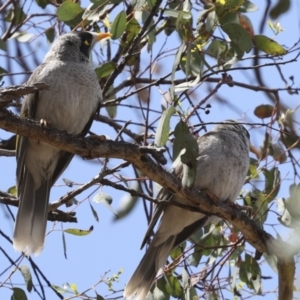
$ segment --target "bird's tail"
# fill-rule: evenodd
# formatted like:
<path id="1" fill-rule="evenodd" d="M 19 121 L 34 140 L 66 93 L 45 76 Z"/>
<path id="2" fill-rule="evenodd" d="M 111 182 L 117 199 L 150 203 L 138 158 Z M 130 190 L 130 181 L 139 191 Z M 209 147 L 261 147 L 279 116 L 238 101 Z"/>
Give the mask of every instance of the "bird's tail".
<path id="1" fill-rule="evenodd" d="M 36 190 L 33 179 L 30 173 L 26 172 L 24 180 L 23 179 L 24 185 L 20 190 L 24 191 L 19 196 L 19 207 L 16 219 L 13 244 L 15 250 L 23 252 L 27 255 L 34 254 L 38 254 L 43 248 L 45 236 L 48 211 L 48 204 L 50 189 L 50 185 L 49 181 L 42 180 L 40 185 Z"/>
<path id="2" fill-rule="evenodd" d="M 157 274 L 159 269 L 163 267 L 170 253 L 174 246 L 175 237 L 171 236 L 167 241 L 160 245 L 156 246 L 155 243 L 155 238 L 151 243 L 148 249 L 140 263 L 126 286 L 125 290 L 123 295 L 125 299 L 130 299 L 136 296 L 135 300 L 145 300 L 146 297 Z"/>

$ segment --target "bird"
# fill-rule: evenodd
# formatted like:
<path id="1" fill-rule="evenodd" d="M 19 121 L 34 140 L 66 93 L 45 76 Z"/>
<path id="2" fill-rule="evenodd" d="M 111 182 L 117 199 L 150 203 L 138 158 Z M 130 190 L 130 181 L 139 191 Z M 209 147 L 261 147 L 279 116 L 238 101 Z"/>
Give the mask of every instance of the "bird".
<path id="1" fill-rule="evenodd" d="M 43 126 L 50 126 L 66 133 L 82 136 L 86 135 L 92 123 L 94 115 L 99 109 L 102 98 L 102 92 L 95 72 L 89 60 L 90 54 L 96 42 L 110 37 L 110 33 L 100 33 L 82 31 L 67 33 L 59 36 L 55 41 L 42 62 L 33 72 L 27 82 L 28 86 L 40 82 L 48 84 L 51 88 L 25 96 L 21 109 L 21 116 L 34 119 L 40 121 Z M 27 256 L 32 254 L 37 255 L 42 251 L 44 244 L 48 212 L 48 206 L 50 190 L 55 182 L 69 164 L 73 157 L 72 154 L 43 142 L 34 139 L 18 136 L 16 148 L 17 167 L 16 171 L 17 191 L 19 202 L 13 237 L 13 246 L 16 251 L 22 252 Z"/>
<path id="2" fill-rule="evenodd" d="M 194 187 L 203 191 L 209 191 L 208 195 L 213 195 L 216 201 L 235 201 L 238 196 L 243 185 L 249 168 L 249 158 L 250 136 L 247 130 L 240 124 L 233 120 L 227 120 L 215 126 L 211 131 L 204 134 L 197 139 L 198 147 L 198 154 L 196 164 L 196 174 L 194 183 Z M 177 206 L 166 203 L 166 201 L 174 201 L 182 204 L 189 205 L 188 201 L 182 198 L 172 195 L 169 191 L 163 189 L 158 195 L 158 200 L 164 202 L 157 205 L 142 244 L 142 248 L 149 240 L 149 246 L 145 254 L 126 286 L 123 295 L 125 299 L 145 300 L 158 272 L 164 265 L 172 249 L 179 245 L 187 239 L 201 227 L 212 222 L 217 217 L 211 216 L 207 216 L 201 213 L 188 211 Z M 172 172 L 177 178 L 182 178 L 183 168 L 182 162 Z M 160 221 L 157 230 L 150 242 L 150 236 L 156 223 L 160 217 Z"/>

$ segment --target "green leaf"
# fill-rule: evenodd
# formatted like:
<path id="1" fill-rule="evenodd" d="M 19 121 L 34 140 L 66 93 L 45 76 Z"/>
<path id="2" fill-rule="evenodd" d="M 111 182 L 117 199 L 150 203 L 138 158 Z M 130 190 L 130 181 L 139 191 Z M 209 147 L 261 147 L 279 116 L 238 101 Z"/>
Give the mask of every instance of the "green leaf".
<path id="1" fill-rule="evenodd" d="M 74 182 L 71 181 L 71 180 L 64 178 L 62 179 L 65 184 L 69 187 L 72 188 L 74 183 Z"/>
<path id="2" fill-rule="evenodd" d="M 241 6 L 238 11 L 244 13 L 246 13 L 253 12 L 258 10 L 258 7 L 254 4 L 251 2 L 247 0 L 241 5 Z"/>
<path id="3" fill-rule="evenodd" d="M 284 225 L 291 228 L 295 228 L 299 227 L 299 223 L 296 223 L 300 221 L 300 185 L 298 185 L 292 184 L 289 189 L 290 191 L 290 195 L 288 199 L 283 199 L 281 200 L 283 208 L 283 213 L 281 217 L 279 217 L 279 221 Z M 278 207 L 280 203 L 278 200 Z"/>
<path id="4" fill-rule="evenodd" d="M 274 159 L 274 160 L 279 162 L 281 164 L 287 161 L 287 156 L 283 147 L 281 143 L 271 143 L 269 146 L 270 154 Z"/>
<path id="5" fill-rule="evenodd" d="M 146 0 L 148 7 L 150 10 L 153 8 L 156 2 L 156 0 Z"/>
<path id="6" fill-rule="evenodd" d="M 13 187 L 8 188 L 7 192 L 12 195 L 15 196 L 17 196 L 17 190 L 16 186 L 11 186 Z"/>
<path id="7" fill-rule="evenodd" d="M 165 11 L 164 9 L 164 14 L 170 17 L 176 18 L 177 19 L 180 13 L 180 11 L 173 9 L 166 9 Z M 190 17 L 190 15 L 186 15 L 188 16 L 189 19 Z"/>
<path id="8" fill-rule="evenodd" d="M 269 201 L 269 197 L 263 192 L 258 189 L 255 188 L 254 190 L 247 194 L 244 198 L 247 204 L 248 205 L 253 207 L 254 208 L 255 216 L 255 221 L 258 225 L 262 227 L 267 218 L 269 209 L 268 205 Z"/>
<path id="9" fill-rule="evenodd" d="M 93 206 L 92 207 L 91 203 L 89 203 L 92 213 L 96 221 L 99 222 L 99 218 L 97 213 Z"/>
<path id="10" fill-rule="evenodd" d="M 63 294 L 67 291 L 66 290 L 56 285 L 52 285 L 54 284 L 51 285 L 53 289 L 55 289 L 58 293 Z"/>
<path id="11" fill-rule="evenodd" d="M 231 41 L 239 50 L 244 51 L 248 53 L 251 51 L 252 47 L 252 42 L 249 34 L 248 33 L 241 25 L 233 23 L 228 23 L 221 26 L 221 27 L 225 33 L 226 32 L 231 40 Z"/>
<path id="12" fill-rule="evenodd" d="M 196 80 L 193 80 L 185 82 L 182 83 L 177 85 L 174 87 L 174 91 L 175 93 L 179 93 L 187 90 L 191 88 L 195 87 L 199 84 L 201 77 L 199 75 L 194 79 Z"/>
<path id="13" fill-rule="evenodd" d="M 235 13 L 229 13 L 227 14 L 221 18 L 219 20 L 220 24 L 223 25 L 227 23 L 234 23 L 239 24 L 241 25 L 239 21 L 239 16 Z"/>
<path id="14" fill-rule="evenodd" d="M 152 49 L 152 45 L 154 44 L 156 40 L 155 29 L 155 25 L 153 20 L 151 20 L 151 21 L 148 28 L 153 28 L 149 31 L 148 32 L 148 44 L 147 48 L 148 52 Z M 146 10 L 142 10 L 141 18 L 144 25 L 150 14 L 150 12 Z M 136 13 L 137 15 L 137 12 Z"/>
<path id="15" fill-rule="evenodd" d="M 187 287 L 189 283 L 189 275 L 186 269 L 185 268 L 184 266 L 182 269 L 182 279 L 183 287 L 185 290 L 186 285 Z"/>
<path id="16" fill-rule="evenodd" d="M 277 263 L 277 257 L 274 255 L 268 255 L 267 253 L 263 253 L 263 256 L 269 265 L 273 270 L 274 272 L 278 274 Z"/>
<path id="17" fill-rule="evenodd" d="M 169 300 L 170 298 L 170 296 L 166 288 L 166 283 L 165 276 L 163 276 L 159 278 L 154 286 L 153 293 L 153 300 Z M 148 298 L 144 299 L 147 300 L 148 300 Z"/>
<path id="18" fill-rule="evenodd" d="M 19 288 L 12 288 L 13 292 L 13 293 L 10 299 L 13 300 L 27 300 L 27 298 L 26 294 L 23 289 Z"/>
<path id="19" fill-rule="evenodd" d="M 117 217 L 118 217 L 118 215 L 113 209 L 111 206 L 112 201 L 112 197 L 110 195 L 103 193 L 98 193 L 93 197 L 93 201 L 96 203 L 100 203 L 104 205 Z"/>
<path id="20" fill-rule="evenodd" d="M 144 5 L 146 1 L 147 0 L 132 0 L 131 3 L 135 10 L 140 10 Z"/>
<path id="21" fill-rule="evenodd" d="M 93 226 L 92 226 L 87 230 L 78 229 L 74 228 L 64 229 L 63 231 L 70 234 L 78 236 L 85 236 L 90 234 L 93 230 Z"/>
<path id="22" fill-rule="evenodd" d="M 112 119 L 116 117 L 117 113 L 117 107 L 119 107 L 115 105 L 111 105 L 109 106 L 105 106 L 105 108 L 110 118 L 112 118 Z M 113 85 L 111 85 L 108 90 L 107 95 L 109 95 L 109 99 L 108 97 L 107 100 L 115 100 L 116 98 L 116 94 L 114 93 L 114 89 Z"/>
<path id="23" fill-rule="evenodd" d="M 69 285 L 72 291 L 76 294 L 78 294 L 78 292 L 77 285 L 74 283 L 72 283 Z"/>
<path id="24" fill-rule="evenodd" d="M 208 13 L 205 24 L 205 29 L 209 34 L 213 34 L 217 26 L 218 22 L 218 18 L 215 11 L 212 11 Z"/>
<path id="25" fill-rule="evenodd" d="M 193 40 L 193 36 L 192 19 L 192 15 L 190 12 L 180 11 L 178 16 L 176 20 L 176 30 L 178 31 L 179 35 L 184 42 L 185 43 L 187 43 Z"/>
<path id="26" fill-rule="evenodd" d="M 100 17 L 104 12 L 106 9 L 107 5 L 102 5 L 108 1 L 106 0 L 94 0 L 96 1 L 91 1 L 92 3 L 87 7 L 82 16 L 82 19 L 85 20 L 85 19 L 90 21 L 97 22 L 98 22 Z"/>
<path id="27" fill-rule="evenodd" d="M 105 298 L 104 298 L 100 295 L 96 293 L 96 300 L 105 300 Z"/>
<path id="28" fill-rule="evenodd" d="M 225 4 L 221 6 L 224 8 L 223 9 L 230 13 L 235 12 L 243 5 L 245 0 L 227 0 L 223 2 Z"/>
<path id="29" fill-rule="evenodd" d="M 270 14 L 271 18 L 276 19 L 282 14 L 287 12 L 290 8 L 291 2 L 290 0 L 277 0 L 277 2 L 275 6 L 270 10 Z"/>
<path id="30" fill-rule="evenodd" d="M 196 160 L 198 155 L 198 144 L 196 140 L 190 132 L 188 126 L 181 120 L 176 126 L 174 132 L 175 140 L 174 138 L 173 157 L 174 162 L 173 165 L 175 168 L 181 163 L 183 164 L 183 168 L 182 183 L 183 187 L 192 187 L 194 183 L 196 175 L 197 168 L 196 164 Z"/>
<path id="31" fill-rule="evenodd" d="M 55 32 L 54 28 L 49 28 L 49 29 L 45 31 L 46 36 L 49 43 L 52 43 L 54 40 L 55 36 Z"/>
<path id="32" fill-rule="evenodd" d="M 237 11 L 243 4 L 245 0 L 227 0 L 225 1 L 221 1 L 217 2 L 216 7 L 216 12 L 219 17 L 220 18 L 227 14 L 228 13 L 233 13 Z"/>
<path id="33" fill-rule="evenodd" d="M 192 75 L 200 77 L 194 80 L 190 81 L 190 83 L 194 84 L 191 86 L 193 86 L 199 83 L 202 73 L 204 64 L 203 55 L 199 50 L 200 46 L 194 43 L 189 43 L 187 46 L 187 52 L 182 55 L 181 60 L 181 67 L 183 71 L 188 76 Z M 181 84 L 177 85 L 177 90 L 175 87 L 175 92 L 177 92 L 178 88 Z M 183 85 L 185 84 L 184 82 Z"/>
<path id="34" fill-rule="evenodd" d="M 179 48 L 176 54 L 172 69 L 172 73 L 171 78 L 172 82 L 175 78 L 175 75 L 177 68 L 181 61 L 181 58 L 186 49 L 186 45 L 184 44 L 182 44 Z"/>
<path id="35" fill-rule="evenodd" d="M 249 288 L 254 290 L 257 294 L 261 294 L 261 273 L 260 268 L 256 260 L 251 256 L 247 254 L 245 254 L 245 261 L 242 261 L 240 265 L 240 279 L 244 282 L 246 283 Z"/>
<path id="36" fill-rule="evenodd" d="M 254 111 L 255 116 L 257 116 L 259 118 L 263 119 L 271 117 L 273 114 L 275 109 L 274 106 L 270 105 L 260 105 L 256 107 Z"/>
<path id="37" fill-rule="evenodd" d="M 167 275 L 167 280 L 166 289 L 169 294 L 174 297 L 177 298 L 181 297 L 183 293 L 183 289 L 181 285 L 179 280 L 175 277 L 172 275 L 168 276 Z"/>
<path id="38" fill-rule="evenodd" d="M 26 15 L 23 11 L 19 6 L 13 6 L 13 8 L 9 10 L 9 11 L 5 18 L 5 21 L 10 22 L 14 22 L 14 24 L 15 26 L 20 24 L 26 19 Z"/>
<path id="39" fill-rule="evenodd" d="M 34 34 L 30 33 L 23 32 L 17 31 L 19 32 L 15 32 L 12 36 L 12 38 L 16 38 L 19 42 L 23 43 L 27 43 L 30 39 L 34 37 Z"/>
<path id="40" fill-rule="evenodd" d="M 117 65 L 115 62 L 111 61 L 109 62 L 104 63 L 97 67 L 95 69 L 96 74 L 98 79 L 104 78 L 110 75 L 115 69 Z"/>
<path id="41" fill-rule="evenodd" d="M 0 40 L 0 49 L 4 51 L 7 51 L 7 47 L 6 42 L 1 39 Z M 1 68 L 0 69 L 0 73 L 1 75 L 1 70 L 5 70 Z"/>
<path id="42" fill-rule="evenodd" d="M 212 56 L 216 58 L 217 59 L 219 59 L 228 49 L 227 43 L 225 41 L 221 41 L 214 39 L 209 45 L 206 50 L 206 52 L 207 54 Z"/>
<path id="43" fill-rule="evenodd" d="M 123 217 L 128 215 L 132 211 L 136 204 L 138 199 L 139 199 L 139 196 L 135 196 L 131 195 L 128 193 L 126 193 L 121 199 L 119 202 L 119 207 L 117 212 L 118 216 L 119 217 L 114 219 L 117 220 L 123 218 Z M 140 192 L 140 186 L 137 182 L 131 189 L 132 189 L 135 191 Z"/>
<path id="44" fill-rule="evenodd" d="M 263 35 L 255 35 L 253 39 L 255 46 L 260 50 L 268 54 L 273 55 L 284 55 L 288 52 L 284 48 L 275 41 Z"/>
<path id="45" fill-rule="evenodd" d="M 66 243 L 65 234 L 63 230 L 62 233 L 63 250 L 65 259 L 67 259 L 67 253 L 66 246 L 67 248 Z"/>
<path id="46" fill-rule="evenodd" d="M 167 17 L 165 23 L 163 27 L 164 27 L 164 31 L 167 36 L 169 36 L 175 31 L 176 25 L 176 18 L 171 17 Z"/>
<path id="47" fill-rule="evenodd" d="M 42 8 L 44 8 L 50 3 L 46 0 L 36 0 L 36 2 L 38 5 L 39 6 Z"/>
<path id="48" fill-rule="evenodd" d="M 183 243 L 179 245 L 172 250 L 170 254 L 170 256 L 174 262 L 176 260 L 183 254 L 183 252 L 186 246 L 186 242 L 183 242 Z"/>
<path id="49" fill-rule="evenodd" d="M 196 288 L 193 285 L 192 287 L 188 287 L 184 292 L 184 299 L 187 300 L 192 300 L 199 299 L 199 297 L 198 297 Z"/>
<path id="50" fill-rule="evenodd" d="M 126 28 L 126 37 L 127 37 L 125 41 L 122 41 L 121 45 L 124 46 L 126 46 L 130 44 L 140 31 L 141 28 L 140 25 L 136 19 L 137 18 L 132 18 L 128 23 L 127 21 Z M 122 44 L 125 43 L 125 45 Z"/>
<path id="51" fill-rule="evenodd" d="M 24 265 L 20 267 L 20 270 L 23 277 L 25 281 L 25 282 L 28 292 L 31 292 L 33 285 L 32 281 L 32 277 L 29 269 L 27 266 Z"/>
<path id="52" fill-rule="evenodd" d="M 156 147 L 161 147 L 165 145 L 168 140 L 170 127 L 170 120 L 172 116 L 176 111 L 175 107 L 174 106 L 170 106 L 169 108 L 164 111 L 160 119 L 158 124 L 157 129 L 155 136 L 155 140 L 154 143 Z"/>
<path id="53" fill-rule="evenodd" d="M 250 162 L 249 169 L 247 176 L 251 176 L 252 179 L 257 179 L 259 178 L 258 167 L 259 165 L 258 160 L 254 159 L 255 158 L 250 158 Z"/>
<path id="54" fill-rule="evenodd" d="M 262 168 L 262 172 L 264 175 L 266 180 L 265 181 L 265 186 L 264 193 L 268 196 L 267 200 L 269 203 L 277 196 L 280 186 L 281 180 L 280 176 L 280 172 L 277 167 L 273 167 L 272 169 L 268 170 L 264 168 Z"/>
<path id="55" fill-rule="evenodd" d="M 121 11 L 116 17 L 112 25 L 110 33 L 112 34 L 111 39 L 119 39 L 122 35 L 124 32 L 126 28 L 126 15 L 125 11 Z"/>
<path id="56" fill-rule="evenodd" d="M 56 14 L 59 20 L 64 22 L 67 21 L 73 20 L 78 14 L 83 13 L 84 10 L 81 8 L 79 4 L 72 2 L 65 2 L 61 4 L 61 5 L 57 10 Z"/>

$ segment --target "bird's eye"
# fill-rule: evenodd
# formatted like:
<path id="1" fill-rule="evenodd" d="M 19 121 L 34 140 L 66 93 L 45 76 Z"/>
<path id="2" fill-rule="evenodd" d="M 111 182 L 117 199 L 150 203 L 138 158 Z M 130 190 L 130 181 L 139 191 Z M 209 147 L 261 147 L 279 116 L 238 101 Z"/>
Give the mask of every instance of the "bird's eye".
<path id="1" fill-rule="evenodd" d="M 86 46 L 90 46 L 90 42 L 87 40 L 85 40 L 84 43 Z"/>

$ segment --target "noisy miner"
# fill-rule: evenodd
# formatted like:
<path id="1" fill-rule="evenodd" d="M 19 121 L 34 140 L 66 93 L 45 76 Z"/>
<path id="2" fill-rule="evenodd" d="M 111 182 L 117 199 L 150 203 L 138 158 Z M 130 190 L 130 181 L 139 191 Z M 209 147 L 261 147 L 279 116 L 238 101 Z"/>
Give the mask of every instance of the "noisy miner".
<path id="1" fill-rule="evenodd" d="M 27 95 L 24 100 L 21 111 L 21 116 L 35 119 L 47 124 L 51 124 L 52 127 L 70 134 L 86 135 L 92 123 L 94 115 L 97 111 L 102 100 L 102 93 L 95 73 L 89 59 L 90 54 L 95 43 L 105 38 L 111 37 L 109 33 L 78 32 L 72 32 L 60 36 L 53 44 L 50 50 L 46 55 L 42 64 L 35 69 L 28 81 L 29 85 L 38 82 L 43 82 L 50 86 L 50 90 L 43 90 L 36 94 Z M 43 248 L 47 221 L 49 196 L 51 187 L 66 168 L 74 155 L 43 142 L 33 139 L 18 136 L 17 145 L 17 189 L 19 201 L 19 207 L 16 220 L 13 238 L 13 245 L 16 250 L 23 252 L 27 255 L 40 253 Z"/>
<path id="2" fill-rule="evenodd" d="M 243 126 L 232 120 L 229 120 L 217 126 L 211 131 L 198 138 L 199 155 L 198 153 L 196 176 L 194 185 L 197 189 L 208 191 L 213 197 L 215 201 L 220 201 L 224 200 L 235 201 L 243 185 L 249 166 L 249 133 Z M 124 291 L 124 297 L 127 299 L 145 300 L 145 299 L 158 272 L 164 265 L 172 249 L 186 240 L 196 231 L 201 227 L 212 222 L 214 217 L 207 216 L 201 213 L 188 211 L 177 206 L 165 203 L 161 205 L 158 205 L 141 247 L 150 239 L 150 233 L 152 232 L 156 222 L 161 215 L 160 224 L 144 256 L 128 283 Z M 167 201 L 171 196 L 171 200 L 182 204 L 189 205 L 188 201 L 179 197 L 173 196 L 169 192 L 165 190 L 161 199 Z M 182 176 L 183 165 L 181 163 L 174 171 L 174 175 L 181 178 Z"/>

